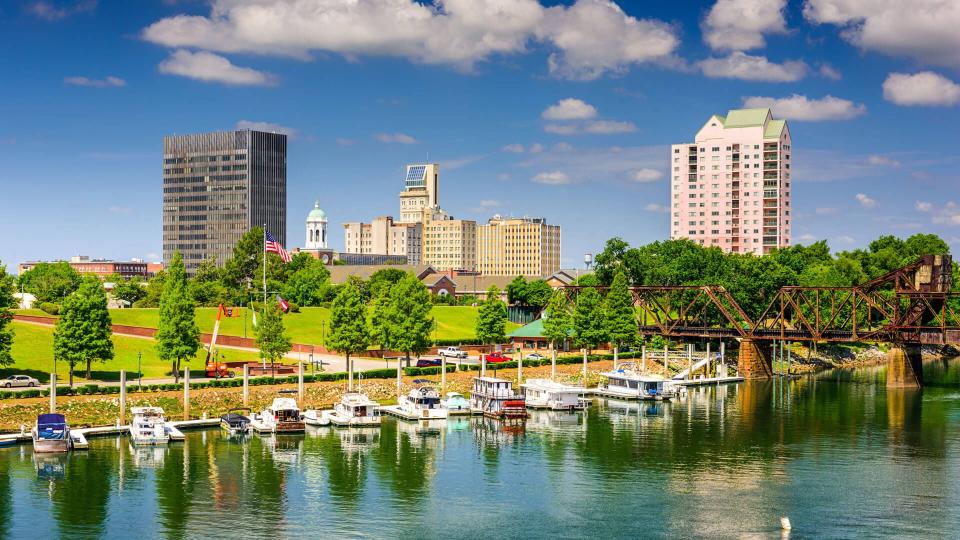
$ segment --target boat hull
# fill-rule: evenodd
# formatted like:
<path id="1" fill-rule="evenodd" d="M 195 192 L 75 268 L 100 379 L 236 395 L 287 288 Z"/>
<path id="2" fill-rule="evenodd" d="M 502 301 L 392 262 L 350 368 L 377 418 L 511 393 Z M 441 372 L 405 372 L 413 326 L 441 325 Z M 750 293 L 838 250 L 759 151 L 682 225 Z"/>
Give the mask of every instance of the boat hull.
<path id="1" fill-rule="evenodd" d="M 379 427 L 381 424 L 381 418 L 376 416 L 358 417 L 349 417 L 334 412 L 328 415 L 328 417 L 331 424 L 340 427 L 355 427 L 359 428 L 368 427 Z"/>
<path id="2" fill-rule="evenodd" d="M 70 441 L 67 437 L 63 439 L 33 439 L 33 448 L 35 453 L 64 453 L 70 450 Z"/>

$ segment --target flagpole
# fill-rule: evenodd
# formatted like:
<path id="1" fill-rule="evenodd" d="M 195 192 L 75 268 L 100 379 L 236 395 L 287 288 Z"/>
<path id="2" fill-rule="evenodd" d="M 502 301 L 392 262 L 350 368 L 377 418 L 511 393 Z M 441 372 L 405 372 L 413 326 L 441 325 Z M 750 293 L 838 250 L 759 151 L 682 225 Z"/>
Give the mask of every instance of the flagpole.
<path id="1" fill-rule="evenodd" d="M 266 228 L 266 223 L 263 226 L 263 255 L 262 259 L 263 269 L 263 290 L 262 319 L 265 319 L 266 301 L 267 290 L 266 281 L 266 264 L 267 266 L 266 237 L 267 233 Z M 265 371 L 266 365 L 265 366 L 266 358 L 261 354 L 263 366 L 263 370 Z"/>

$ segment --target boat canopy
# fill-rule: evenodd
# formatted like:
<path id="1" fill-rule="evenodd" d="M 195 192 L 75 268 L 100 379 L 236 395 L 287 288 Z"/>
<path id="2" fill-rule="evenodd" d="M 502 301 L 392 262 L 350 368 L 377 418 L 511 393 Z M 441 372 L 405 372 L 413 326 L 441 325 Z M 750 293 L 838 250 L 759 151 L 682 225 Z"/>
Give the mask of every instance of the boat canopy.
<path id="1" fill-rule="evenodd" d="M 56 413 L 47 413 L 45 414 L 40 414 L 37 419 L 37 423 L 39 426 L 52 425 L 66 425 L 66 420 L 64 415 Z"/>
<path id="2" fill-rule="evenodd" d="M 275 411 L 286 410 L 299 410 L 295 400 L 291 398 L 275 398 L 271 406 L 271 410 Z"/>

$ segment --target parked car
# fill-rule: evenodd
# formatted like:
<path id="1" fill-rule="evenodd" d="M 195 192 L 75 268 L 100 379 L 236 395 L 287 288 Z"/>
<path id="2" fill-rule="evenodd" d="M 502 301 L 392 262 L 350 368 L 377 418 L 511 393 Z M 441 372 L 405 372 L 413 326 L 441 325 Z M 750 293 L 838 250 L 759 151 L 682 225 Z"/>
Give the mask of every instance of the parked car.
<path id="1" fill-rule="evenodd" d="M 513 360 L 505 356 L 500 352 L 494 352 L 486 355 L 485 358 L 487 363 L 498 363 L 507 362 Z"/>
<path id="2" fill-rule="evenodd" d="M 421 358 L 417 360 L 416 367 L 438 367 L 443 365 L 441 359 L 425 358 Z"/>
<path id="3" fill-rule="evenodd" d="M 468 356 L 467 352 L 463 350 L 456 346 L 451 346 L 438 350 L 438 354 L 450 358 L 459 358 L 466 359 Z"/>
<path id="4" fill-rule="evenodd" d="M 525 356 L 526 361 L 527 360 L 534 360 L 538 361 L 547 358 L 538 353 L 532 353 Z"/>
<path id="5" fill-rule="evenodd" d="M 34 387 L 39 386 L 39 381 L 32 377 L 24 375 L 13 375 L 2 381 L 2 386 L 6 388 L 17 387 Z"/>

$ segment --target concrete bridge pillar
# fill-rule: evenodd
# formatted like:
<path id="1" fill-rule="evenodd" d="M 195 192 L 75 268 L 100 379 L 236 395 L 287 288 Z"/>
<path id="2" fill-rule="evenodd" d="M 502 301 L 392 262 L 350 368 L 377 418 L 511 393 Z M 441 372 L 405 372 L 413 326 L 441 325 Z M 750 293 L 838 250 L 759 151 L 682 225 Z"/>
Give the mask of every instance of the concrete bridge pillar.
<path id="1" fill-rule="evenodd" d="M 921 388 L 923 384 L 922 369 L 922 358 L 921 349 L 918 344 L 897 344 L 886 353 L 887 367 L 887 388 Z"/>
<path id="2" fill-rule="evenodd" d="M 772 378 L 773 374 L 772 370 L 771 357 L 772 350 L 769 342 L 763 341 L 757 341 L 750 339 L 742 339 L 740 343 L 738 358 L 738 370 L 740 375 L 746 379 L 767 379 Z"/>

